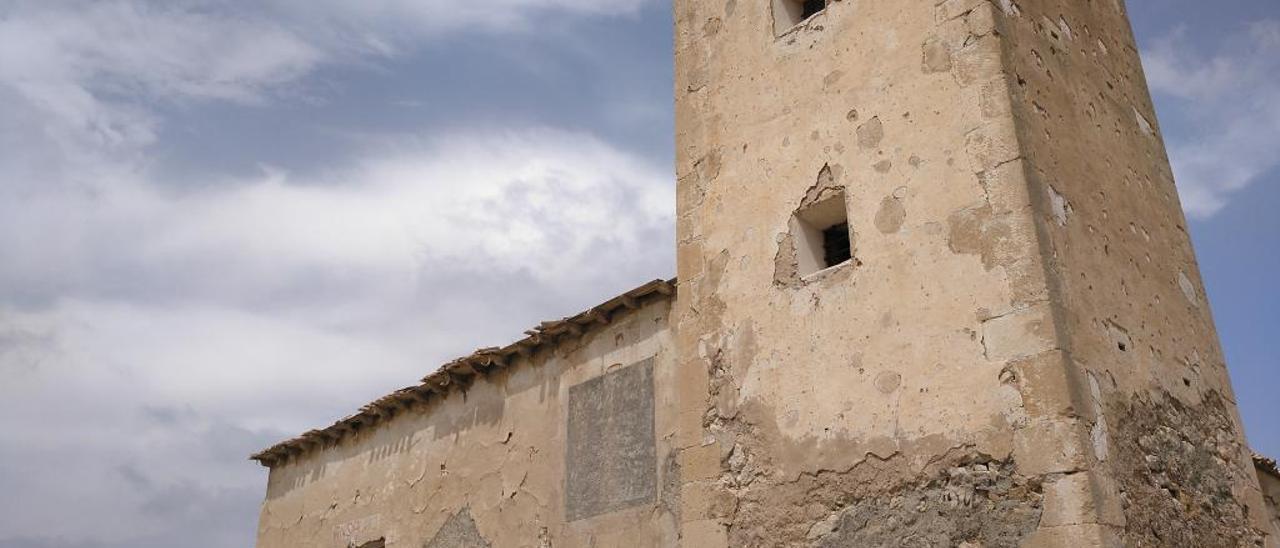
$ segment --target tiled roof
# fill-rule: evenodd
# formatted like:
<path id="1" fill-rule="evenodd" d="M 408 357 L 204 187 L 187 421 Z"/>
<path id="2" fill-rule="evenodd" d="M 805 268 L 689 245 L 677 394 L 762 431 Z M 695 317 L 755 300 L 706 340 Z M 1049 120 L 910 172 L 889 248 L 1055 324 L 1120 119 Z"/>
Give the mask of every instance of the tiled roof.
<path id="1" fill-rule="evenodd" d="M 529 357 L 539 349 L 556 347 L 560 343 L 578 338 L 587 333 L 609 324 L 617 316 L 652 302 L 672 298 L 676 290 L 676 279 L 653 281 L 618 296 L 579 314 L 559 320 L 546 322 L 526 332 L 526 337 L 505 347 L 484 348 L 448 363 L 421 380 L 420 384 L 398 390 L 363 407 L 355 414 L 343 419 L 328 427 L 311 431 L 277 444 L 250 457 L 265 466 L 271 467 L 315 449 L 329 446 L 360 430 L 378 425 L 411 408 L 446 395 L 456 388 L 508 366 L 518 357 Z"/>
<path id="2" fill-rule="evenodd" d="M 1280 470 L 1277 469 L 1277 463 L 1275 459 L 1265 457 L 1254 452 L 1253 457 L 1256 469 L 1265 472 L 1277 478 L 1280 478 Z"/>

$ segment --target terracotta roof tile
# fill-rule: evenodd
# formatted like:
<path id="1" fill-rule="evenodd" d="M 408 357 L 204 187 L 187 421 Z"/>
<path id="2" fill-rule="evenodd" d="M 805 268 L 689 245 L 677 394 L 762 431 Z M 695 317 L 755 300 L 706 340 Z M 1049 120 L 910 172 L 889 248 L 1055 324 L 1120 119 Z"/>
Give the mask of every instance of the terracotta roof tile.
<path id="1" fill-rule="evenodd" d="M 1271 458 L 1265 457 L 1254 452 L 1253 457 L 1255 467 L 1259 470 L 1280 479 L 1280 470 L 1278 470 L 1276 460 Z"/>
<path id="2" fill-rule="evenodd" d="M 553 348 L 562 342 L 574 339 L 609 324 L 619 314 L 634 310 L 651 302 L 670 299 L 676 292 L 676 279 L 652 281 L 618 296 L 579 314 L 558 320 L 545 322 L 526 332 L 526 337 L 503 347 L 482 348 L 469 355 L 449 362 L 421 380 L 420 384 L 401 389 L 364 406 L 356 413 L 338 421 L 329 427 L 309 431 L 252 455 L 250 459 L 269 467 L 306 453 L 313 449 L 333 444 L 361 429 L 377 425 L 414 406 L 448 394 L 453 389 L 506 367 L 517 357 L 528 357 L 541 348 Z"/>

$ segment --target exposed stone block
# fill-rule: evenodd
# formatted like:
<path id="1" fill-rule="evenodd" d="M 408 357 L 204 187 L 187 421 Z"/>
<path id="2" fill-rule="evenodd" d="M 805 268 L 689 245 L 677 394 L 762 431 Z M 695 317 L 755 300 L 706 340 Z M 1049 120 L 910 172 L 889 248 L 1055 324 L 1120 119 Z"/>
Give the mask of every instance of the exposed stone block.
<path id="1" fill-rule="evenodd" d="M 997 11 L 995 7 L 989 3 L 985 3 L 974 8 L 965 18 L 965 22 L 969 33 L 973 36 L 984 36 L 991 33 L 996 30 L 997 23 L 996 16 Z"/>
<path id="2" fill-rule="evenodd" d="M 1047 305 L 1040 305 L 1015 311 L 983 322 L 982 340 L 987 358 L 994 361 L 1006 361 L 1028 358 L 1056 348 L 1057 344 L 1056 333 L 1051 311 Z"/>
<path id="3" fill-rule="evenodd" d="M 1124 527 L 1125 520 L 1120 501 L 1120 493 L 1113 483 L 1104 476 L 1093 472 L 1081 472 L 1054 477 L 1044 483 L 1044 511 L 1041 522 L 1041 527 L 1056 527 L 1072 525 L 1100 524 Z"/>
<path id="4" fill-rule="evenodd" d="M 984 4 L 986 0 L 944 0 L 939 2 L 935 11 L 936 22 L 941 23 L 963 16 L 980 5 Z"/>
<path id="5" fill-rule="evenodd" d="M 682 545 L 701 548 L 727 548 L 728 542 L 726 527 L 717 520 L 710 519 L 687 522 L 682 525 Z"/>
<path id="6" fill-rule="evenodd" d="M 1073 525 L 1055 527 L 1045 527 L 1038 530 L 1023 544 L 1021 548 L 1122 548 L 1124 544 L 1117 530 L 1108 526 L 1093 524 Z"/>
<path id="7" fill-rule="evenodd" d="M 730 516 L 736 507 L 736 497 L 716 481 L 712 480 L 685 483 L 681 488 L 681 516 L 687 520 L 718 519 Z"/>
<path id="8" fill-rule="evenodd" d="M 953 75 L 958 83 L 963 86 L 968 86 L 987 81 L 1000 74 L 1003 68 L 999 41 L 993 37 L 986 36 L 954 52 L 951 57 L 953 65 L 952 70 Z"/>
<path id="9" fill-rule="evenodd" d="M 721 451 L 717 443 L 712 443 L 705 443 L 683 449 L 680 454 L 680 464 L 683 478 L 689 481 L 717 479 L 723 471 L 721 460 Z"/>
<path id="10" fill-rule="evenodd" d="M 1014 375 L 1022 399 L 1024 412 L 1033 420 L 1044 419 L 1080 417 L 1090 421 L 1094 418 L 1095 407 L 1090 400 L 1081 374 L 1063 351 L 1054 350 L 1012 361 L 1006 368 Z"/>
<path id="11" fill-rule="evenodd" d="M 997 120 L 993 119 L 974 129 L 965 136 L 965 150 L 969 157 L 971 169 L 975 173 L 981 173 L 995 168 L 1005 163 L 1013 161 L 1021 157 L 1022 153 L 1016 137 L 1016 131 L 1011 120 Z"/>
<path id="12" fill-rule="evenodd" d="M 1088 429 L 1081 421 L 1069 419 L 1052 419 L 1048 420 L 1033 421 L 1025 427 L 1017 430 L 1014 437 L 1014 453 L 1019 473 L 1030 476 L 1069 473 L 1087 469 L 1091 462 L 1088 447 Z"/>

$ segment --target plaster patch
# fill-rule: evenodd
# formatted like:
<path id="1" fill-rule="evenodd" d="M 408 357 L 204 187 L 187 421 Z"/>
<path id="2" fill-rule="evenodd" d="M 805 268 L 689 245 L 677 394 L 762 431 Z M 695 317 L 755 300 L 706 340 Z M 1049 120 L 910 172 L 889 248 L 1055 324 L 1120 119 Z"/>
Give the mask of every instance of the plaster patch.
<path id="1" fill-rule="evenodd" d="M 893 372 L 883 372 L 877 376 L 875 383 L 877 390 L 885 394 L 889 394 L 895 391 L 901 386 L 902 378 L 900 374 Z"/>
<path id="2" fill-rule="evenodd" d="M 870 149 L 878 147 L 885 135 L 883 125 L 878 115 L 862 125 L 857 129 L 857 133 L 859 146 L 866 149 Z"/>
<path id="3" fill-rule="evenodd" d="M 1060 226 L 1066 226 L 1069 216 L 1072 212 L 1071 206 L 1064 196 L 1053 187 L 1049 187 L 1051 210 L 1055 219 Z"/>
<path id="4" fill-rule="evenodd" d="M 1199 307 L 1200 301 L 1196 287 L 1185 272 L 1179 272 L 1177 281 L 1180 288 L 1186 299 L 1194 306 Z"/>
<path id="5" fill-rule="evenodd" d="M 881 233 L 890 234 L 898 232 L 904 223 L 906 216 L 906 211 L 901 200 L 893 196 L 887 196 L 882 201 L 874 221 L 877 228 Z"/>
<path id="6" fill-rule="evenodd" d="M 654 501 L 656 496 L 656 454 L 654 420 L 654 359 L 650 358 L 569 388 L 565 473 L 565 501 L 567 520 L 574 521 Z"/>
<path id="7" fill-rule="evenodd" d="M 951 54 L 946 44 L 936 37 L 932 37 L 925 41 L 922 47 L 923 53 L 922 69 L 924 73 L 929 74 L 950 71 L 952 67 Z"/>

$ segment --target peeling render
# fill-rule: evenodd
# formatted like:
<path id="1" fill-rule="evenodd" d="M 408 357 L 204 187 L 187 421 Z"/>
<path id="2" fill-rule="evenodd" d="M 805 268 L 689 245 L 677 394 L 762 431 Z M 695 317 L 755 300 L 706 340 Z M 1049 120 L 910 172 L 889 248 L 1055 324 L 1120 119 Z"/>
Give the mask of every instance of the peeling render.
<path id="1" fill-rule="evenodd" d="M 764 547 L 923 546 L 1063 548 L 1094 546 L 1278 546 L 1280 483 L 1273 462 L 1254 458 L 1248 449 L 1122 1 L 1034 0 L 828 1 L 801 22 L 791 1 L 676 0 L 677 264 L 680 283 L 655 281 L 573 317 L 543 324 L 511 346 L 478 351 L 324 429 L 313 431 L 254 456 L 272 470 L 260 525 L 259 546 L 609 546 Z M 826 230 L 847 222 L 852 259 L 826 259 L 815 273 L 812 230 Z"/>
<path id="2" fill-rule="evenodd" d="M 655 294 L 614 311 L 607 322 L 588 323 L 577 336 L 567 336 L 474 379 L 467 386 L 407 407 L 323 446 L 313 446 L 285 461 L 274 460 L 259 525 L 258 546 L 348 548 L 382 540 L 386 546 L 479 547 L 494 546 L 618 546 L 625 540 L 645 546 L 675 546 L 678 541 L 681 473 L 672 440 L 675 434 L 674 358 L 668 320 L 671 301 Z M 576 480 L 566 483 L 565 466 L 575 462 Z"/>
<path id="3" fill-rule="evenodd" d="M 1076 2 L 1065 0 L 1016 1 L 1000 25 L 1007 71 L 1014 75 L 1011 106 L 1033 199 L 1032 205 L 1062 345 L 1071 366 L 1087 374 L 1091 410 L 1081 417 L 1088 427 L 1092 457 L 1086 465 L 1093 477 L 1094 529 L 1078 531 L 1133 546 L 1261 546 L 1266 532 L 1259 487 L 1252 473 L 1247 448 L 1218 339 L 1197 281 L 1198 271 L 1123 2 Z"/>
<path id="4" fill-rule="evenodd" d="M 1156 402 L 1212 424 L 1213 439 L 1239 450 L 1231 460 L 1204 459 L 1171 446 L 1159 449 L 1169 468 L 1200 471 L 1182 484 L 1193 500 L 1208 500 L 1227 535 L 1215 539 L 1248 544 L 1262 532 L 1259 489 L 1241 456 L 1246 447 L 1202 291 L 1122 2 L 941 0 L 918 3 L 829 2 L 825 12 L 768 44 L 757 39 L 768 18 L 767 8 L 722 19 L 714 39 L 677 32 L 677 64 L 695 66 L 717 85 L 677 95 L 678 173 L 686 173 L 706 151 L 723 150 L 718 176 L 704 181 L 703 200 L 679 202 L 680 279 L 691 291 L 681 294 L 675 311 L 683 375 L 707 389 L 683 391 L 690 418 L 681 437 L 707 469 L 700 474 L 701 505 L 683 515 L 711 546 L 881 545 L 1060 546 L 1178 545 L 1170 538 L 1145 536 L 1144 511 L 1125 497 L 1141 488 L 1132 477 L 1132 418 L 1116 405 Z M 857 268 L 813 281 L 796 275 L 797 236 L 786 224 L 822 186 L 811 175 L 823 165 L 844 166 L 837 180 L 848 197 L 848 219 L 857 244 Z M 983 527 L 934 507 L 938 489 L 957 479 L 942 472 L 974 463 L 974 457 L 1022 490 L 1001 498 L 972 498 L 1010 518 L 982 517 Z M 677 1 L 677 28 L 727 13 L 720 0 Z M 743 238 L 744 221 L 770 235 L 762 239 Z M 748 320 L 753 341 L 748 351 L 738 347 Z M 904 512 L 911 502 L 924 514 Z"/>

